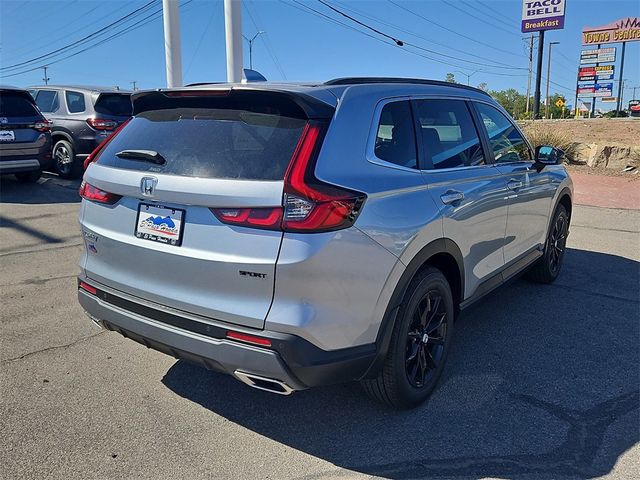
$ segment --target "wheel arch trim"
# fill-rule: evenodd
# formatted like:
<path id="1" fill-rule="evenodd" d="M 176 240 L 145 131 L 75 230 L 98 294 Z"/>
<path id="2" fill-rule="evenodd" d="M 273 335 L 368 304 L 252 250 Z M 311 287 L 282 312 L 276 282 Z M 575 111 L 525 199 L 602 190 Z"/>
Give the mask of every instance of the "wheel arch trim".
<path id="1" fill-rule="evenodd" d="M 441 254 L 447 254 L 454 259 L 458 267 L 460 292 L 459 298 L 454 299 L 454 306 L 457 310 L 464 295 L 465 281 L 463 257 L 457 244 L 449 238 L 439 238 L 424 246 L 413 258 L 406 267 L 399 280 L 391 296 L 381 322 L 376 339 L 376 358 L 364 376 L 369 378 L 376 375 L 383 363 L 387 353 L 400 305 L 411 282 L 417 273 L 434 257 Z"/>

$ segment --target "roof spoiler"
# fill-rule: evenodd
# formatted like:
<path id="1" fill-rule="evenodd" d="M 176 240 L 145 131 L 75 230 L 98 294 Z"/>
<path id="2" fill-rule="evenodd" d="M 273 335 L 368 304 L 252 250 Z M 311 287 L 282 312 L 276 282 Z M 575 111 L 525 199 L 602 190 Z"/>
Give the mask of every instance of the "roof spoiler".
<path id="1" fill-rule="evenodd" d="M 262 101 L 270 97 L 272 102 L 285 101 L 294 103 L 304 114 L 308 119 L 328 119 L 332 117 L 335 111 L 335 107 L 309 95 L 302 93 L 263 87 L 259 84 L 254 86 L 250 84 L 242 85 L 220 85 L 206 84 L 198 88 L 197 86 L 174 89 L 162 89 L 138 92 L 132 95 L 133 114 L 137 115 L 145 111 L 173 108 L 179 103 L 195 105 L 214 108 L 222 102 L 234 102 L 252 96 L 259 96 Z"/>

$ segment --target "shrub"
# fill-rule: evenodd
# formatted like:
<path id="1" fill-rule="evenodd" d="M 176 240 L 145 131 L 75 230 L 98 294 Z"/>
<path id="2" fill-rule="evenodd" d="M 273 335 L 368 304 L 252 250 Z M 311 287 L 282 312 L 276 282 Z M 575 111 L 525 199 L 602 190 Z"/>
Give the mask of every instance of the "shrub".
<path id="1" fill-rule="evenodd" d="M 550 124 L 545 124 L 541 122 L 528 122 L 523 125 L 523 130 L 525 134 L 534 147 L 545 145 L 553 146 L 565 152 L 566 158 L 570 161 L 574 161 L 577 148 L 577 144 L 572 141 L 571 137 L 563 133 L 561 125 L 556 123 Z"/>

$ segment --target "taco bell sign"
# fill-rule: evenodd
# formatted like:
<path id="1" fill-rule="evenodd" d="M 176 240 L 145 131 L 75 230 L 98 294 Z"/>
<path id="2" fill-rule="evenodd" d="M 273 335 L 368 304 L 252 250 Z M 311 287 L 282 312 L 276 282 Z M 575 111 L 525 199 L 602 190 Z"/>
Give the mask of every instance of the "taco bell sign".
<path id="1" fill-rule="evenodd" d="M 566 0 L 523 0 L 521 31 L 525 33 L 536 31 L 562 29 L 564 28 L 565 8 Z"/>

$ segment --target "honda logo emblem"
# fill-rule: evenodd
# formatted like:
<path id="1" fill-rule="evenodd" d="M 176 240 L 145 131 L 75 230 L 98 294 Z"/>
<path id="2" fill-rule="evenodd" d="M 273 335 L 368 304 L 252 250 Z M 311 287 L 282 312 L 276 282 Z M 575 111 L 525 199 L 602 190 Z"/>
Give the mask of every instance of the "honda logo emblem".
<path id="1" fill-rule="evenodd" d="M 154 193 L 155 187 L 158 181 L 156 177 L 143 177 L 141 181 L 141 186 L 140 186 L 142 194 L 146 196 L 152 196 Z"/>

